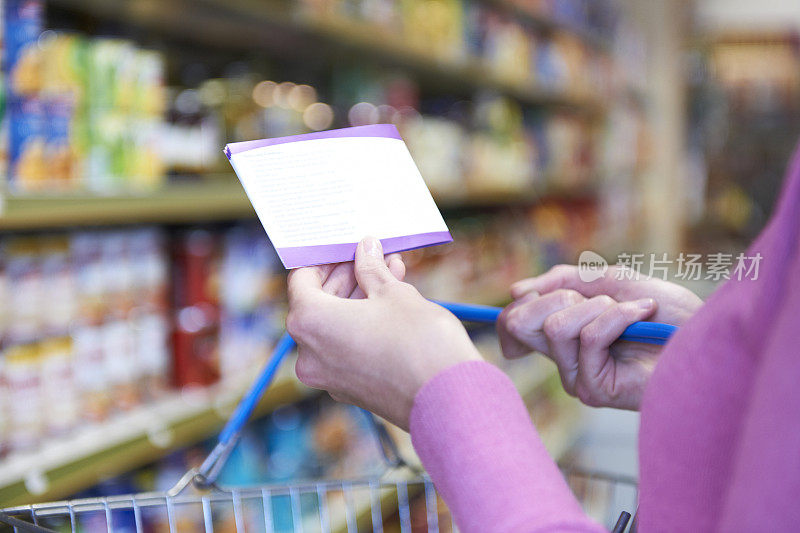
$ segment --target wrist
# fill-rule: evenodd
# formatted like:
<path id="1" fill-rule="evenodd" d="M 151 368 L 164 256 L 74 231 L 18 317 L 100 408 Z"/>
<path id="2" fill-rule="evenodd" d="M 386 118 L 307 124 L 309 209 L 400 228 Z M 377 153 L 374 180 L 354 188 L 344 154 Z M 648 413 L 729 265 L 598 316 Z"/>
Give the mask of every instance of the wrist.
<path id="1" fill-rule="evenodd" d="M 464 339 L 457 339 L 460 341 L 445 347 L 434 346 L 427 352 L 428 356 L 415 358 L 420 363 L 413 366 L 406 395 L 406 405 L 409 416 L 416 397 L 421 390 L 438 376 L 446 373 L 455 367 L 465 363 L 476 362 L 484 362 L 483 358 L 464 332 L 463 335 Z"/>
<path id="2" fill-rule="evenodd" d="M 424 386 L 438 375 L 459 364 L 471 361 L 483 361 L 482 357 L 475 347 L 471 343 L 467 346 L 464 346 L 457 350 L 450 350 L 433 354 L 431 358 L 427 359 L 417 375 L 415 381 L 414 396 Z"/>

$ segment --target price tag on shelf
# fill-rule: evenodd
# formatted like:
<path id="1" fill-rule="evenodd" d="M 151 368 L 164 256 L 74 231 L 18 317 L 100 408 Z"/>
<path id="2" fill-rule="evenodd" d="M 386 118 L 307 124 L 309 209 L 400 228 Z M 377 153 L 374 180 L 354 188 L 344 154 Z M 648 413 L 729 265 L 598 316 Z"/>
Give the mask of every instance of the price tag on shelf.
<path id="1" fill-rule="evenodd" d="M 24 483 L 27 491 L 33 496 L 44 494 L 47 490 L 49 486 L 49 482 L 45 474 L 38 470 L 31 470 L 25 475 Z"/>

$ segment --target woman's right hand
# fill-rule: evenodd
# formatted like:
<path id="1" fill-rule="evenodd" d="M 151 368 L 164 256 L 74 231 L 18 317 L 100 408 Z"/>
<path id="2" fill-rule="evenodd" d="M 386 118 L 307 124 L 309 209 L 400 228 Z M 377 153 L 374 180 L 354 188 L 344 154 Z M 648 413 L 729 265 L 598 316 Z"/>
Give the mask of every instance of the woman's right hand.
<path id="1" fill-rule="evenodd" d="M 510 289 L 514 300 L 502 313 L 498 321 L 498 331 L 504 355 L 510 358 L 517 358 L 535 351 L 542 352 L 557 364 L 564 389 L 587 405 L 638 410 L 642 394 L 660 354 L 660 346 L 616 340 L 633 322 L 647 320 L 682 325 L 702 304 L 702 300 L 686 288 L 661 280 L 640 275 L 637 280 L 619 275 L 619 267 L 610 267 L 603 278 L 590 282 L 581 281 L 577 266 L 559 265 L 542 275 L 517 282 Z"/>

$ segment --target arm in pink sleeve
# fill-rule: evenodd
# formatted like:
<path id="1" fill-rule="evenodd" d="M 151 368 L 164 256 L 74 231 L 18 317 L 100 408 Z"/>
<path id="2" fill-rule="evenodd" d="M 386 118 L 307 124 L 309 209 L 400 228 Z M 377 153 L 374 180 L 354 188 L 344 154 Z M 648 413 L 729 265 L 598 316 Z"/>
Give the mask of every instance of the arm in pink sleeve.
<path id="1" fill-rule="evenodd" d="M 414 446 L 438 490 L 448 505 L 459 528 L 466 533 L 482 533 L 503 532 L 526 533 L 554 531 L 595 532 L 604 530 L 587 517 L 572 494 L 558 468 L 545 449 L 511 380 L 500 370 L 485 361 L 471 361 L 454 366 L 436 375 L 417 393 L 410 418 L 410 430 Z"/>

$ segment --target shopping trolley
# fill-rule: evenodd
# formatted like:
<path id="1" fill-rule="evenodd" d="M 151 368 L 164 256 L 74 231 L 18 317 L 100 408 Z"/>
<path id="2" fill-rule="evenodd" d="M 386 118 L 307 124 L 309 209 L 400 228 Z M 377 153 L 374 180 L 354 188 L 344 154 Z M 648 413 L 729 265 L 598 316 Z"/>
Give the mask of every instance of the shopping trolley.
<path id="1" fill-rule="evenodd" d="M 171 533 L 194 531 L 305 533 L 346 531 L 352 533 L 361 531 L 413 533 L 419 531 L 444 532 L 457 530 L 428 476 L 403 457 L 385 425 L 378 419 L 368 414 L 386 466 L 382 475 L 359 479 L 302 481 L 253 487 L 220 487 L 215 481 L 237 441 L 242 428 L 285 357 L 296 345 L 289 335 L 284 333 L 266 366 L 244 397 L 219 435 L 218 442 L 201 466 L 190 470 L 168 491 L 27 505 L 0 510 L 0 529 L 18 532 L 129 532 L 167 531 Z M 625 532 L 632 516 L 627 511 L 618 515 L 618 509 L 635 509 L 637 494 L 636 479 L 608 473 L 562 468 L 567 481 L 589 514 L 604 523 L 614 532 Z M 630 341 L 663 344 L 675 330 L 674 326 L 642 322 L 631 325 L 621 338 Z M 500 308 L 438 302 L 464 321 L 490 323 L 497 319 Z"/>

